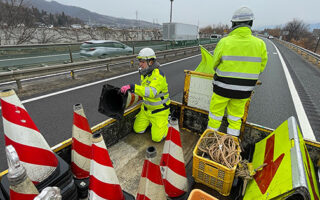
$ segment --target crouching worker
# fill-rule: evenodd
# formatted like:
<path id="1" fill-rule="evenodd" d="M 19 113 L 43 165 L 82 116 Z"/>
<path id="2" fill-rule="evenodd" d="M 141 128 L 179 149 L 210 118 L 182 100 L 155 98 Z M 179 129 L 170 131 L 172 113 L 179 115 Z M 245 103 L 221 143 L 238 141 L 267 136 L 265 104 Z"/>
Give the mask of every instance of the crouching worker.
<path id="1" fill-rule="evenodd" d="M 126 85 L 121 88 L 121 93 L 126 93 L 128 90 L 142 97 L 143 101 L 140 112 L 137 115 L 135 120 L 133 129 L 137 133 L 144 133 L 148 126 L 151 124 L 151 132 L 153 141 L 158 142 L 162 141 L 162 139 L 166 137 L 168 129 L 168 118 L 170 111 L 169 106 L 170 102 L 168 90 L 168 85 L 164 74 L 159 68 L 160 64 L 156 60 L 156 56 L 154 51 L 150 48 L 143 48 L 139 53 L 137 57 L 139 61 L 139 70 L 141 81 L 141 85 L 135 84 Z"/>

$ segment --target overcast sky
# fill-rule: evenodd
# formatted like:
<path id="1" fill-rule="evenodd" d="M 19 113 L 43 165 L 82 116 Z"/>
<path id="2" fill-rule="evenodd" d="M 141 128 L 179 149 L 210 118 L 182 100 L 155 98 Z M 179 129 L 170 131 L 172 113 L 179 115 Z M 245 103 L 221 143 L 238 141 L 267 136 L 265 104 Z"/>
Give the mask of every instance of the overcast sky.
<path id="1" fill-rule="evenodd" d="M 253 10 L 255 16 L 254 27 L 255 28 L 268 25 L 275 25 L 284 24 L 294 18 L 300 19 L 307 23 L 320 23 L 320 0 L 218 0 L 173 0 L 173 22 L 185 23 L 198 25 L 201 27 L 214 24 L 230 24 L 231 17 L 234 11 L 241 6 L 247 6 Z M 164 22 L 168 22 L 170 18 L 170 0 L 54 0 L 62 4 L 81 7 L 100 14 L 123 18 L 136 19 L 136 13 L 138 13 L 138 19 L 153 22 L 157 22 L 161 24 Z"/>

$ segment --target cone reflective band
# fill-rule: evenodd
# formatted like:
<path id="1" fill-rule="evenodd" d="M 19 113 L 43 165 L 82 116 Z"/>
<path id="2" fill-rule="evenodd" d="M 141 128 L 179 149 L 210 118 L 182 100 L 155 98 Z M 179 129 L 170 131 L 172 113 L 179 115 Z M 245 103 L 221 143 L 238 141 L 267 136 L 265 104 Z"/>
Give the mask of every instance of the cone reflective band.
<path id="1" fill-rule="evenodd" d="M 174 127 L 169 127 L 168 132 L 164 146 L 160 164 L 162 174 L 163 182 L 165 189 L 167 195 L 172 198 L 174 197 L 178 197 L 184 194 L 187 190 L 188 184 L 185 167 L 183 152 L 181 144 L 180 134 Z"/>
<path id="2" fill-rule="evenodd" d="M 139 96 L 135 94 L 128 91 L 127 101 L 126 104 L 125 108 L 127 108 L 135 104 L 139 101 L 143 99 Z"/>
<path id="3" fill-rule="evenodd" d="M 22 166 L 19 160 L 17 153 L 12 145 L 10 145 L 6 147 L 6 153 L 8 165 L 8 179 L 10 186 L 10 199 L 13 200 L 31 200 L 38 195 L 38 191 L 34 185 L 31 181 L 27 176 L 25 168 Z"/>
<path id="4" fill-rule="evenodd" d="M 124 196 L 117 177 L 111 161 L 104 141 L 101 134 L 97 133 L 92 136 L 92 157 L 90 169 L 90 174 L 89 197 L 90 200 L 97 199 L 120 200 L 124 200 Z"/>
<path id="5" fill-rule="evenodd" d="M 146 159 L 145 159 L 142 171 L 141 177 L 138 188 L 137 196 L 136 200 L 162 200 L 167 199 L 166 196 L 161 176 L 160 168 L 159 165 L 155 164 L 153 161 L 156 156 L 156 151 L 155 147 L 149 147 L 148 146 L 147 151 Z"/>
<path id="6" fill-rule="evenodd" d="M 62 198 L 60 190 L 58 187 L 48 187 L 44 189 L 43 189 L 40 194 L 35 197 L 34 200 L 61 200 Z"/>
<path id="7" fill-rule="evenodd" d="M 81 179 L 88 178 L 90 172 L 91 148 L 91 143 L 92 133 L 83 109 L 82 104 L 77 104 L 73 106 L 74 112 L 73 118 L 72 137 L 72 147 L 71 162 L 71 166 L 72 172 L 77 179 Z"/>
<path id="8" fill-rule="evenodd" d="M 27 174 L 32 182 L 36 184 L 44 180 L 52 174 L 56 169 L 58 164 L 58 160 L 41 134 L 26 110 L 13 90 L 5 90 L 0 92 L 2 111 L 3 123 L 5 138 L 5 145 L 12 145 L 18 153 L 20 160 L 22 164 L 26 169 Z"/>

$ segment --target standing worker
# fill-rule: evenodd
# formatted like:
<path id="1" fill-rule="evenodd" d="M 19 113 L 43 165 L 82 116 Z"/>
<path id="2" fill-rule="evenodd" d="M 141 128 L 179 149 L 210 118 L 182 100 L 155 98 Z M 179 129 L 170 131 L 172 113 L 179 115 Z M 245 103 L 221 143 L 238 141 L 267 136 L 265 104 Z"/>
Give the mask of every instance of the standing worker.
<path id="1" fill-rule="evenodd" d="M 243 117 L 245 109 L 245 105 L 249 98 L 253 90 L 261 72 L 264 70 L 268 59 L 267 54 L 266 46 L 263 40 L 252 36 L 251 28 L 253 23 L 254 17 L 253 13 L 248 7 L 241 7 L 240 9 L 236 10 L 232 18 L 232 30 L 227 37 L 220 40 L 214 51 L 213 62 L 213 66 L 216 71 L 213 82 L 213 94 L 210 104 L 210 108 L 208 126 L 209 129 L 218 130 L 224 115 L 225 108 L 227 107 L 228 119 L 229 124 L 227 129 L 227 133 L 239 137 L 241 125 L 241 118 Z"/>
<path id="2" fill-rule="evenodd" d="M 144 133 L 147 128 L 151 122 L 151 130 L 152 140 L 156 142 L 162 141 L 162 139 L 166 137 L 168 129 L 168 117 L 170 112 L 169 107 L 170 102 L 168 90 L 168 86 L 165 75 L 159 69 L 160 64 L 156 60 L 156 56 L 154 51 L 150 48 L 143 48 L 139 53 L 137 57 L 139 61 L 139 71 L 141 79 L 141 85 L 135 84 L 126 85 L 121 88 L 121 92 L 124 93 L 128 90 L 142 97 L 144 101 L 139 112 L 136 117 L 133 128 L 136 133 Z"/>

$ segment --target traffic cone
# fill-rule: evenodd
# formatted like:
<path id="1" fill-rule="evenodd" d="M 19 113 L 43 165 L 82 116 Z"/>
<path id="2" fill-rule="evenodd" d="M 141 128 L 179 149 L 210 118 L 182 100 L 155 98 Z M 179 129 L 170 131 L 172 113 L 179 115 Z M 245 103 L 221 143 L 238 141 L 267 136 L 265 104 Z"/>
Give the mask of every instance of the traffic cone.
<path id="1" fill-rule="evenodd" d="M 133 93 L 129 92 L 127 92 L 124 94 L 120 92 L 120 88 L 107 84 L 103 85 L 103 86 L 100 98 L 98 110 L 101 113 L 109 117 L 117 119 L 121 119 L 123 116 L 125 109 L 131 106 L 132 106 L 142 99 L 141 97 Z"/>
<path id="2" fill-rule="evenodd" d="M 89 177 L 90 173 L 91 147 L 91 143 L 92 133 L 86 117 L 83 108 L 81 104 L 77 104 L 73 106 L 74 113 L 73 117 L 72 138 L 72 147 L 71 162 L 71 166 L 72 172 L 75 178 L 80 179 L 84 179 Z"/>
<path id="3" fill-rule="evenodd" d="M 10 200 L 32 200 L 39 194 L 37 189 L 33 183 L 31 181 L 27 175 L 26 170 L 20 162 L 19 158 L 16 151 L 12 145 L 8 145 L 6 148 L 6 152 L 8 164 L 8 175 L 7 175 L 10 186 L 9 188 L 10 190 Z"/>
<path id="4" fill-rule="evenodd" d="M 127 101 L 126 104 L 125 108 L 127 108 L 131 106 L 136 104 L 138 101 L 142 100 L 142 97 L 139 96 L 135 94 L 128 91 Z"/>
<path id="5" fill-rule="evenodd" d="M 11 145 L 15 148 L 20 158 L 22 164 L 25 168 L 27 174 L 33 183 L 37 184 L 42 181 L 49 177 L 56 169 L 58 165 L 58 161 L 56 157 L 32 120 L 28 113 L 15 93 L 14 90 L 8 89 L 10 90 L 4 90 L 0 92 L 2 111 L 3 123 L 5 138 L 5 142 L 6 146 Z"/>
<path id="6" fill-rule="evenodd" d="M 124 195 L 120 186 L 119 182 L 108 153 L 105 143 L 101 134 L 97 133 L 92 136 L 92 157 L 90 169 L 89 200 L 97 199 L 120 200 L 124 200 Z"/>
<path id="7" fill-rule="evenodd" d="M 156 157 L 156 152 L 157 154 L 155 147 L 149 147 L 148 146 L 147 151 L 146 159 L 145 159 L 142 171 L 141 177 L 138 188 L 137 196 L 136 200 L 163 200 L 167 199 L 166 197 L 165 190 L 163 184 L 159 165 L 158 165 L 153 162 L 153 158 Z"/>
<path id="8" fill-rule="evenodd" d="M 167 195 L 171 198 L 179 197 L 183 195 L 187 192 L 188 184 L 186 173 L 185 165 L 182 147 L 181 143 L 180 134 L 176 129 L 171 126 L 170 125 L 164 146 L 160 164 L 162 175 L 164 185 L 165 189 Z"/>

